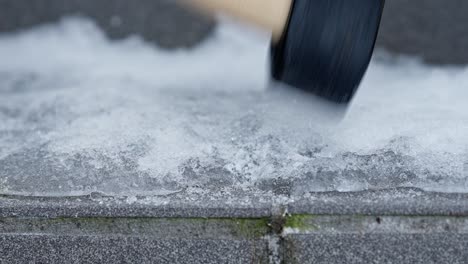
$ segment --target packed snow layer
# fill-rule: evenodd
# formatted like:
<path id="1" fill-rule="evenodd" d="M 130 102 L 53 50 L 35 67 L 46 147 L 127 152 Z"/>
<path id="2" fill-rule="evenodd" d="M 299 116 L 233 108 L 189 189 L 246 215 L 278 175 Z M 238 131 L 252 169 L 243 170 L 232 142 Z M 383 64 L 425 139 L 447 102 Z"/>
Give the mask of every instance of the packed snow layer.
<path id="1" fill-rule="evenodd" d="M 165 51 L 142 41 L 137 37 L 118 42 L 109 41 L 94 24 L 84 19 L 72 18 L 53 25 L 49 25 L 18 33 L 0 35 L 0 194 L 60 196 L 65 195 L 83 195 L 96 192 L 112 195 L 161 195 L 177 192 L 201 191 L 220 192 L 238 190 L 289 196 L 299 196 L 312 191 L 353 191 L 402 187 L 413 187 L 431 191 L 452 192 L 468 192 L 468 69 L 426 66 L 413 59 L 389 57 L 380 52 L 375 57 L 355 99 L 349 109 L 338 109 L 293 89 L 269 83 L 267 71 L 268 37 L 230 23 L 222 24 L 213 37 L 194 50 Z"/>

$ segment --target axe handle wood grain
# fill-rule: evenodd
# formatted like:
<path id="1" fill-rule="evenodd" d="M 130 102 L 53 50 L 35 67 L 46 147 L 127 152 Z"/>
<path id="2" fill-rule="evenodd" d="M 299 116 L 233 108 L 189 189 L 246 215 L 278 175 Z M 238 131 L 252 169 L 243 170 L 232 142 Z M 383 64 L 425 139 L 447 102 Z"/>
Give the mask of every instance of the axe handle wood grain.
<path id="1" fill-rule="evenodd" d="M 293 0 L 185 0 L 183 1 L 203 11 L 214 12 L 219 12 L 223 13 L 268 30 L 272 32 L 273 41 L 279 41 L 285 29 L 291 9 Z"/>

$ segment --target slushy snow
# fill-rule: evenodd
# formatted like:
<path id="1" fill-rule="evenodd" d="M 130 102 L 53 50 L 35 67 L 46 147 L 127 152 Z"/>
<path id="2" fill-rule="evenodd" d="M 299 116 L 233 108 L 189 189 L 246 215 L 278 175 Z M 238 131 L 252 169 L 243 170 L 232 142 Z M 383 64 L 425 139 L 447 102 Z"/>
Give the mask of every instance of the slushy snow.
<path id="1" fill-rule="evenodd" d="M 161 195 L 195 189 L 213 192 L 239 190 L 292 196 L 314 191 L 353 191 L 410 187 L 443 192 L 468 192 L 468 69 L 427 66 L 412 58 L 395 58 L 378 51 L 354 101 L 345 113 L 309 95 L 269 82 L 267 65 L 268 37 L 230 23 L 223 23 L 209 40 L 192 50 L 165 51 L 134 37 L 121 41 L 111 41 L 90 21 L 78 18 L 68 18 L 58 24 L 48 25 L 18 33 L 0 35 L 0 194 L 60 196 L 65 195 L 82 195 L 97 192 L 113 195 Z"/>

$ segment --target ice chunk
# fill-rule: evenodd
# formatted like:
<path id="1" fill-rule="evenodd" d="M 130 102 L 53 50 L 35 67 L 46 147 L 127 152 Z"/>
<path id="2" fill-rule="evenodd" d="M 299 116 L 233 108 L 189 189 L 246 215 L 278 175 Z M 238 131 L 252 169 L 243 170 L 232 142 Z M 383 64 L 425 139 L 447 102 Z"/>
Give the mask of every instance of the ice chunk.
<path id="1" fill-rule="evenodd" d="M 267 67 L 268 37 L 254 34 L 245 34 L 244 29 L 232 24 L 222 24 L 210 40 L 193 50 L 164 51 L 135 38 L 112 43 L 89 21 L 75 18 L 20 33 L 0 36 L 0 159 L 0 194 L 41 195 L 81 195 L 97 192 L 118 196 L 163 195 L 190 189 L 213 192 L 237 190 L 267 193 L 282 196 L 300 196 L 309 191 L 353 191 L 402 187 L 412 187 L 445 192 L 468 192 L 468 162 L 468 70 L 464 68 L 443 68 L 423 65 L 414 60 L 386 58 L 374 60 L 356 98 L 344 116 L 343 109 L 335 109 L 315 98 L 290 88 L 267 83 Z"/>

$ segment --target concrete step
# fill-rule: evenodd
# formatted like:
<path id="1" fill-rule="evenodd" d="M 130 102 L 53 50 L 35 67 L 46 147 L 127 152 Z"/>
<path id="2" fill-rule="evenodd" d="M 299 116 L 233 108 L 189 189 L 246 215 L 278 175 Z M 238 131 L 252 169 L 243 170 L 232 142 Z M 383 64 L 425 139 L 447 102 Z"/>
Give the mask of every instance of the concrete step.
<path id="1" fill-rule="evenodd" d="M 7 263 L 202 263 L 383 263 L 391 262 L 406 263 L 464 263 L 468 257 L 466 249 L 468 245 L 468 195 L 429 193 L 412 189 L 402 189 L 373 192 L 345 193 L 316 193 L 300 201 L 258 203 L 260 196 L 252 200 L 250 205 L 231 201 L 229 206 L 222 199 L 213 202 L 208 196 L 192 203 L 183 204 L 175 198 L 161 206 L 159 197 L 143 197 L 130 201 L 124 198 L 101 197 L 45 198 L 3 196 L 0 200 L 0 262 Z"/>

